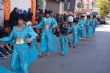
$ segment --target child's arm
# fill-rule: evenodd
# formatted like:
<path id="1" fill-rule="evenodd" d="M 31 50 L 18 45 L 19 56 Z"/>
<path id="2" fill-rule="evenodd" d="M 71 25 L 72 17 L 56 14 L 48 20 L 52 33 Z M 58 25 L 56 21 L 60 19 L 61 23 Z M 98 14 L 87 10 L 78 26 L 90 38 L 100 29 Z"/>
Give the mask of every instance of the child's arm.
<path id="1" fill-rule="evenodd" d="M 72 28 L 73 29 L 72 27 L 68 27 L 68 33 L 73 32 Z"/>
<path id="2" fill-rule="evenodd" d="M 3 45 L 7 47 L 6 48 L 10 51 L 12 51 L 11 47 L 7 44 Z"/>
<path id="3" fill-rule="evenodd" d="M 40 29 L 43 27 L 44 19 L 42 19 L 40 23 L 34 26 L 33 28 Z"/>

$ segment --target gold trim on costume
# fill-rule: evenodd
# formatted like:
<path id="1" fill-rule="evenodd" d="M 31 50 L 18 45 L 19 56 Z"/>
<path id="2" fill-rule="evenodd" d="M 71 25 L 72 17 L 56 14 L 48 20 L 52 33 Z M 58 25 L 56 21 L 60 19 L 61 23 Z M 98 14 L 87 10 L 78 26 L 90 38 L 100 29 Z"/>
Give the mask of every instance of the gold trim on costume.
<path id="1" fill-rule="evenodd" d="M 48 24 L 47 26 L 46 24 L 43 28 L 46 30 L 50 29 L 49 28 Z"/>
<path id="2" fill-rule="evenodd" d="M 25 43 L 25 39 L 19 38 L 18 38 L 15 40 L 16 44 L 24 44 Z"/>

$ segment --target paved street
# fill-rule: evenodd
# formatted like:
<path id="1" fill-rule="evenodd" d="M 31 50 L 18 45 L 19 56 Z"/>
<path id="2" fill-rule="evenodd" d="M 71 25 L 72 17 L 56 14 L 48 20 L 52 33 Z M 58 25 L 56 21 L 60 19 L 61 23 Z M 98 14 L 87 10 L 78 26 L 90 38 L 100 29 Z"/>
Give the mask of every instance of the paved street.
<path id="1" fill-rule="evenodd" d="M 78 46 L 76 47 L 78 48 L 72 49 L 72 47 L 69 51 L 69 54 L 63 57 L 58 55 L 53 55 L 53 54 L 47 57 L 46 57 L 39 59 L 32 65 L 30 69 L 30 73 L 110 73 L 110 25 L 102 25 L 104 26 L 99 26 L 97 29 L 96 33 L 95 33 L 94 37 L 87 39 L 83 41 L 80 41 Z M 9 68 L 9 59 L 0 59 L 0 65 L 4 65 L 5 67 Z"/>

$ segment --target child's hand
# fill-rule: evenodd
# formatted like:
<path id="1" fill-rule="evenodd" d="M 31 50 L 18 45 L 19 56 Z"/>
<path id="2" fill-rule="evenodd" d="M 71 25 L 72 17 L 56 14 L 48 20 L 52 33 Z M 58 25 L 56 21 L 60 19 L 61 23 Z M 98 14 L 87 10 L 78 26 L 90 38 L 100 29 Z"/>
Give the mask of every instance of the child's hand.
<path id="1" fill-rule="evenodd" d="M 3 48 L 5 46 L 2 44 L 0 44 L 0 48 Z"/>
<path id="2" fill-rule="evenodd" d="M 34 22 L 37 24 L 38 24 L 38 21 Z"/>
<path id="3" fill-rule="evenodd" d="M 61 29 L 57 28 L 57 31 L 60 32 L 60 30 Z"/>
<path id="4" fill-rule="evenodd" d="M 27 26 L 31 26 L 32 24 L 33 23 L 29 21 L 27 22 L 26 23 Z"/>
<path id="5" fill-rule="evenodd" d="M 27 43 L 31 43 L 32 42 L 32 38 L 28 38 L 27 40 L 26 38 Z"/>
<path id="6" fill-rule="evenodd" d="M 36 26 L 32 26 L 32 28 L 36 28 Z"/>

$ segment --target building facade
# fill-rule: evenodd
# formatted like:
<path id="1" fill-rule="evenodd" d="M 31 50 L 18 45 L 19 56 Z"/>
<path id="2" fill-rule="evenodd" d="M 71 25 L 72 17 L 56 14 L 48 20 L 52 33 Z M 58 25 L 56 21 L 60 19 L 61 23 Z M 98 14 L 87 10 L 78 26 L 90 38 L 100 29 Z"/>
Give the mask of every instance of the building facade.
<path id="1" fill-rule="evenodd" d="M 44 12 L 46 8 L 47 9 L 54 11 L 56 13 L 62 14 L 64 11 L 64 6 L 65 0 L 38 0 L 38 5 L 39 5 L 41 9 L 43 9 Z"/>
<path id="2" fill-rule="evenodd" d="M 93 12 L 98 12 L 97 5 L 98 0 L 76 0 L 75 7 L 75 13 L 84 13 L 89 14 Z"/>
<path id="3" fill-rule="evenodd" d="M 65 12 L 66 10 L 69 11 L 74 12 L 75 10 L 75 4 L 76 0 L 66 0 L 65 5 Z"/>
<path id="4" fill-rule="evenodd" d="M 98 0 L 83 0 L 83 12 L 85 13 L 89 12 L 87 13 L 96 12 L 97 12 L 97 4 Z"/>

